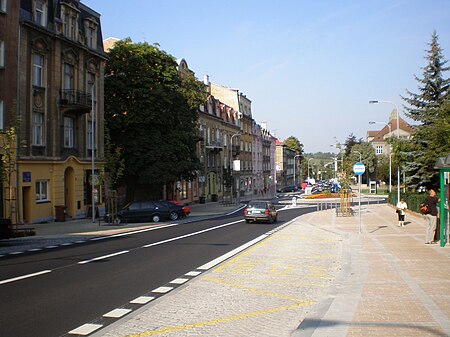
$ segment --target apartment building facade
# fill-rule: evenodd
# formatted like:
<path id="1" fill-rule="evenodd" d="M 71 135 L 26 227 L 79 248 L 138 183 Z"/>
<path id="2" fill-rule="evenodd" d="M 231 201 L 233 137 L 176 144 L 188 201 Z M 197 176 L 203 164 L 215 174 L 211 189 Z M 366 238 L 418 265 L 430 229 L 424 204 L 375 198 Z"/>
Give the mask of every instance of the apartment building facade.
<path id="1" fill-rule="evenodd" d="M 102 185 L 104 153 L 103 110 L 103 78 L 106 55 L 103 50 L 100 20 L 100 14 L 84 5 L 78 0 L 49 1 L 45 0 L 21 0 L 18 14 L 8 19 L 9 28 L 17 32 L 17 48 L 12 47 L 4 53 L 18 62 L 6 64 L 4 75 L 6 83 L 19 83 L 15 92 L 10 92 L 16 103 L 8 119 L 17 122 L 17 135 L 14 172 L 14 177 L 8 182 L 3 181 L 9 190 L 8 197 L 3 196 L 3 216 L 11 218 L 14 223 L 36 223 L 55 220 L 64 209 L 63 218 L 58 219 L 86 217 L 94 208 L 97 214 L 101 212 L 104 196 Z M 7 5 L 16 4 L 20 1 L 7 1 Z M 8 11 L 0 15 L 10 17 Z M 0 95 L 6 95 L 6 91 L 1 90 Z M 12 109 L 9 101 L 7 108 Z"/>

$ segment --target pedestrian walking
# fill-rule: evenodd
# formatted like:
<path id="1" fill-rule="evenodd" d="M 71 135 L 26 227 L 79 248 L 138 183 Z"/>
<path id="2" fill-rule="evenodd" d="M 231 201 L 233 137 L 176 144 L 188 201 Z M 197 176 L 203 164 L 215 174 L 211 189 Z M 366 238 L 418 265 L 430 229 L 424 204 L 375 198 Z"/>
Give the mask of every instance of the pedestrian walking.
<path id="1" fill-rule="evenodd" d="M 423 204 L 426 205 L 427 209 L 425 215 L 427 223 L 425 237 L 425 244 L 429 244 L 434 243 L 434 234 L 436 229 L 437 217 L 438 213 L 437 206 L 440 200 L 436 197 L 436 193 L 432 188 L 429 192 L 429 196 L 425 199 Z"/>
<path id="2" fill-rule="evenodd" d="M 406 209 L 408 208 L 407 204 L 404 199 L 405 198 L 401 198 L 399 202 L 397 203 L 396 207 L 396 211 L 398 215 L 398 226 L 400 227 L 404 227 L 404 223 L 405 219 Z"/>

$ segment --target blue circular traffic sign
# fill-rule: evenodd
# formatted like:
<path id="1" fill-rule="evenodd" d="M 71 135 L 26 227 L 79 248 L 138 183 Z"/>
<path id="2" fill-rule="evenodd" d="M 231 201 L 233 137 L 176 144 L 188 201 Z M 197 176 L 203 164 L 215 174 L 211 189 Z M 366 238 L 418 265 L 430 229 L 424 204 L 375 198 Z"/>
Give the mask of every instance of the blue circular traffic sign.
<path id="1" fill-rule="evenodd" d="M 357 175 L 362 175 L 365 171 L 365 166 L 362 162 L 358 162 L 354 164 L 353 168 L 353 172 Z"/>

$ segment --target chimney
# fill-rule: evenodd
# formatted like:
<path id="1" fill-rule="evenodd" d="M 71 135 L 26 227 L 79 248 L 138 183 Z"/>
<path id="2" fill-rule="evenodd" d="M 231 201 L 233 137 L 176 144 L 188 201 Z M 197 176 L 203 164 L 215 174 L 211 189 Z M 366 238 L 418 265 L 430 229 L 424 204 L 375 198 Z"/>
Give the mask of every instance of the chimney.
<path id="1" fill-rule="evenodd" d="M 203 81 L 205 85 L 209 86 L 210 82 L 209 79 L 209 75 L 205 74 L 207 75 L 204 75 Z"/>

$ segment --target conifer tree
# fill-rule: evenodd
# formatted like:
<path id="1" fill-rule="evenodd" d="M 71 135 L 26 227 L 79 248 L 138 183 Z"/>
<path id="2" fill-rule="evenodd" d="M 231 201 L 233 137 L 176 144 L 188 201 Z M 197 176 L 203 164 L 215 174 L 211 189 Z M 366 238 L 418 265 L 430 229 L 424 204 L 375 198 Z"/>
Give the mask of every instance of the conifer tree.
<path id="1" fill-rule="evenodd" d="M 447 62 L 444 58 L 442 49 L 439 44 L 437 32 L 433 32 L 426 58 L 428 64 L 423 68 L 423 78 L 415 77 L 419 85 L 417 94 L 407 90 L 408 97 L 401 97 L 407 104 L 405 108 L 407 116 L 420 124 L 413 126 L 413 132 L 410 144 L 398 144 L 404 164 L 403 168 L 407 173 L 409 185 L 421 184 L 436 188 L 438 186 L 439 172 L 433 168 L 438 157 L 446 155 L 450 149 L 449 130 L 444 127 L 449 124 L 450 112 L 448 103 L 449 101 L 450 79 L 444 75 L 450 68 L 446 66 Z"/>

